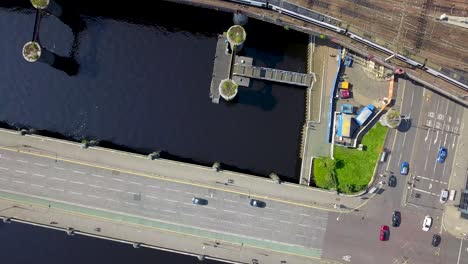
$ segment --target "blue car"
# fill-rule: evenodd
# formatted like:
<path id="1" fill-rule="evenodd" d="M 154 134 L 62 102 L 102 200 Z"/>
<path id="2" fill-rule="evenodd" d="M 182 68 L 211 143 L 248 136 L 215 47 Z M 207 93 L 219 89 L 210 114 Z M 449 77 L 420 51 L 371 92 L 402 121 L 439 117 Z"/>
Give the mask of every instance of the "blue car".
<path id="1" fill-rule="evenodd" d="M 400 174 L 403 175 L 407 175 L 409 170 L 409 163 L 407 162 L 402 162 L 400 170 Z"/>
<path id="2" fill-rule="evenodd" d="M 447 149 L 445 147 L 441 147 L 439 150 L 437 160 L 438 163 L 442 163 L 446 161 L 445 160 L 447 155 Z"/>

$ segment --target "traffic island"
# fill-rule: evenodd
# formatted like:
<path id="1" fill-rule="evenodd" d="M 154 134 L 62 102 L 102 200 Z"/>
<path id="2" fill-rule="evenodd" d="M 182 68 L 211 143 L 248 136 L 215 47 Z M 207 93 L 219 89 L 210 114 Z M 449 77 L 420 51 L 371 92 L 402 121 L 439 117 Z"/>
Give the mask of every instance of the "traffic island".
<path id="1" fill-rule="evenodd" d="M 231 101 L 237 94 L 238 90 L 238 85 L 233 81 L 229 79 L 225 79 L 221 81 L 219 87 L 219 92 L 222 97 L 227 101 Z"/>

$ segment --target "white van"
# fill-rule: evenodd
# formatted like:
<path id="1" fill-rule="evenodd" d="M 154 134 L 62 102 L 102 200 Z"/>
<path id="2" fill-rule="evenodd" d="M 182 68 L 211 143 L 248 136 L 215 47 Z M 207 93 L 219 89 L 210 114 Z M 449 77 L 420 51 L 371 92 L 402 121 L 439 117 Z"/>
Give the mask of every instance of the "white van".
<path id="1" fill-rule="evenodd" d="M 384 150 L 381 154 L 380 162 L 385 162 L 386 158 L 387 152 Z"/>
<path id="2" fill-rule="evenodd" d="M 449 193 L 449 200 L 452 201 L 455 199 L 456 190 L 450 190 Z"/>

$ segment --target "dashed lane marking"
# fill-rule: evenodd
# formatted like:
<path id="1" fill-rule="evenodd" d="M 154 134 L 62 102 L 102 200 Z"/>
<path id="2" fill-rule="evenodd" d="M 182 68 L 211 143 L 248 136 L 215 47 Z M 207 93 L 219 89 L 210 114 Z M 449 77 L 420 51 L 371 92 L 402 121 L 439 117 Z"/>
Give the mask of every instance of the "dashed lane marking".
<path id="1" fill-rule="evenodd" d="M 116 203 L 120 203 L 121 202 L 110 198 L 106 198 L 107 201 L 116 202 Z"/>
<path id="2" fill-rule="evenodd" d="M 142 184 L 138 182 L 128 181 L 128 183 L 136 185 L 142 185 Z"/>
<path id="3" fill-rule="evenodd" d="M 106 188 L 106 189 L 111 191 L 122 192 L 122 190 L 111 188 Z"/>
<path id="4" fill-rule="evenodd" d="M 64 190 L 62 189 L 53 188 L 49 187 L 49 189 L 57 191 L 64 192 Z"/>
<path id="5" fill-rule="evenodd" d="M 52 177 L 49 179 L 61 181 L 66 181 L 66 179 L 54 177 Z"/>
<path id="6" fill-rule="evenodd" d="M 433 195 L 438 196 L 437 194 L 427 191 L 415 188 L 413 188 L 413 190 L 424 193 Z"/>
<path id="7" fill-rule="evenodd" d="M 160 187 L 159 186 L 151 185 L 147 185 L 147 187 L 159 189 Z"/>
<path id="8" fill-rule="evenodd" d="M 14 180 L 15 183 L 24 184 L 26 183 L 22 181 L 20 181 Z"/>
<path id="9" fill-rule="evenodd" d="M 201 219 L 205 219 L 211 221 L 215 221 L 215 219 L 214 218 L 204 217 L 205 216 L 200 216 Z"/>
<path id="10" fill-rule="evenodd" d="M 36 184 L 31 184 L 31 186 L 36 187 L 43 188 L 44 186 Z"/>
<path id="11" fill-rule="evenodd" d="M 165 188 L 165 190 L 166 190 L 174 192 L 180 192 L 180 190 L 171 189 L 169 188 Z"/>
<path id="12" fill-rule="evenodd" d="M 38 177 L 45 177 L 45 175 L 34 173 L 31 175 Z"/>
<path id="13" fill-rule="evenodd" d="M 85 183 L 82 182 L 72 181 L 70 181 L 70 183 L 77 184 L 81 185 Z"/>
<path id="14" fill-rule="evenodd" d="M 0 180 L 7 181 L 8 181 L 8 179 L 2 178 L 0 176 Z"/>
<path id="15" fill-rule="evenodd" d="M 88 194 L 87 196 L 93 198 L 100 199 L 101 197 L 93 195 Z"/>
<path id="16" fill-rule="evenodd" d="M 253 217 L 254 217 L 254 215 L 246 213 L 239 213 L 242 215 Z"/>
<path id="17" fill-rule="evenodd" d="M 47 167 L 47 165 L 46 164 L 38 163 L 33 163 L 33 164 L 38 166 Z"/>
<path id="18" fill-rule="evenodd" d="M 9 168 L 0 167 L 1 170 L 9 170 Z"/>
<path id="19" fill-rule="evenodd" d="M 162 210 L 165 212 L 176 214 L 177 212 L 170 210 Z"/>
<path id="20" fill-rule="evenodd" d="M 447 182 L 440 181 L 436 180 L 421 176 L 417 176 L 415 177 L 430 181 L 443 184 L 447 184 Z"/>
<path id="21" fill-rule="evenodd" d="M 204 206 L 204 208 L 209 209 L 216 210 L 216 208 L 208 206 Z"/>
<path id="22" fill-rule="evenodd" d="M 23 163 L 30 163 L 28 161 L 17 159 L 16 161 Z"/>
<path id="23" fill-rule="evenodd" d="M 103 187 L 91 184 L 87 184 L 91 187 L 100 189 L 101 188 Z"/>
<path id="24" fill-rule="evenodd" d="M 292 224 L 292 222 L 281 220 L 279 220 L 279 222 L 287 224 Z"/>
<path id="25" fill-rule="evenodd" d="M 87 174 L 85 172 L 73 170 L 74 173 L 81 174 Z"/>
<path id="26" fill-rule="evenodd" d="M 16 172 L 24 174 L 28 174 L 27 173 L 26 171 L 16 170 L 14 171 Z"/>
<path id="27" fill-rule="evenodd" d="M 80 195 L 82 195 L 82 193 L 71 191 L 70 192 L 71 194 Z"/>
<path id="28" fill-rule="evenodd" d="M 145 195 L 146 197 L 154 199 L 160 199 L 157 197 L 149 195 Z"/>
<path id="29" fill-rule="evenodd" d="M 91 176 L 101 178 L 105 177 L 104 176 L 95 174 L 91 174 Z"/>
<path id="30" fill-rule="evenodd" d="M 113 180 L 123 182 L 124 180 L 117 178 L 112 178 Z"/>
<path id="31" fill-rule="evenodd" d="M 183 215 L 191 217 L 194 217 L 196 215 L 184 213 L 180 213 Z"/>
<path id="32" fill-rule="evenodd" d="M 238 203 L 238 201 L 227 199 L 223 199 L 224 201 L 232 203 Z"/>
<path id="33" fill-rule="evenodd" d="M 125 202 L 125 204 L 134 206 L 138 206 L 138 204 L 127 202 Z"/>
<path id="34" fill-rule="evenodd" d="M 164 200 L 169 202 L 178 203 L 178 201 L 169 199 L 164 199 Z"/>
<path id="35" fill-rule="evenodd" d="M 227 210 L 222 210 L 225 212 L 232 213 L 237 213 L 235 211 Z"/>
<path id="36" fill-rule="evenodd" d="M 60 170 L 65 170 L 65 168 L 59 167 L 54 167 L 55 169 Z"/>
<path id="37" fill-rule="evenodd" d="M 266 220 L 268 220 L 273 221 L 274 219 L 266 217 L 258 217 Z"/>

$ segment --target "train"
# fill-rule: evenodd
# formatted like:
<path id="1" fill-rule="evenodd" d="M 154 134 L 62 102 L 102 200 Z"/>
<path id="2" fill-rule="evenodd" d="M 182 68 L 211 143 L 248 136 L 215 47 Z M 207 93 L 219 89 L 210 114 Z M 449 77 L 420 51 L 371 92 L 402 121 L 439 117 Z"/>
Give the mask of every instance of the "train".
<path id="1" fill-rule="evenodd" d="M 311 24 L 327 29 L 346 36 L 356 41 L 380 51 L 388 55 L 395 55 L 395 58 L 412 66 L 420 69 L 434 76 L 463 89 L 463 90 L 468 91 L 468 85 L 460 82 L 441 73 L 427 67 L 423 64 L 406 57 L 400 54 L 398 54 L 385 47 L 378 45 L 378 44 L 363 38 L 343 28 L 300 14 L 289 9 L 285 8 L 285 4 L 295 10 L 304 9 L 304 8 L 283 0 L 223 0 L 227 2 L 233 2 L 265 9 L 269 9 Z"/>

